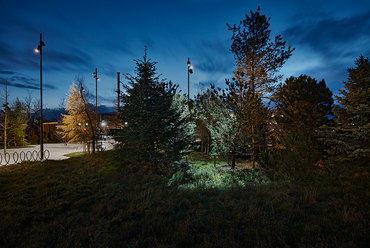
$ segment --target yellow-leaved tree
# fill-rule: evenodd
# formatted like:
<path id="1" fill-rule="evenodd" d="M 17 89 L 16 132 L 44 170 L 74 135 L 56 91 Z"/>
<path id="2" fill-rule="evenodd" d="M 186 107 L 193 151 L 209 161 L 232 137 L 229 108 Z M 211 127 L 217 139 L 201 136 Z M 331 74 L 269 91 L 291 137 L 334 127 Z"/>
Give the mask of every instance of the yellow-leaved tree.
<path id="1" fill-rule="evenodd" d="M 66 97 L 66 104 L 65 108 L 67 113 L 62 115 L 62 124 L 58 126 L 58 132 L 66 143 L 85 142 L 92 142 L 92 152 L 95 153 L 95 143 L 97 135 L 97 124 L 95 115 L 92 106 L 88 102 L 88 93 L 84 90 L 83 83 L 82 79 L 78 78 L 76 81 L 77 85 L 73 82 L 68 93 Z"/>

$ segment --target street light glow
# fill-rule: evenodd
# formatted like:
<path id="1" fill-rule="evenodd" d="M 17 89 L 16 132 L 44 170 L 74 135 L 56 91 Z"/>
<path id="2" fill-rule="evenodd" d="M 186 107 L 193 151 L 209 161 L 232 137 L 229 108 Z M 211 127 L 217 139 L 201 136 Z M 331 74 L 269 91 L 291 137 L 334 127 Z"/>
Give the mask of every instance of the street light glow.
<path id="1" fill-rule="evenodd" d="M 37 48 L 35 48 L 34 51 L 35 53 L 39 53 L 39 49 Z"/>
<path id="2" fill-rule="evenodd" d="M 107 125 L 106 121 L 103 121 L 100 123 L 101 127 L 105 128 Z"/>

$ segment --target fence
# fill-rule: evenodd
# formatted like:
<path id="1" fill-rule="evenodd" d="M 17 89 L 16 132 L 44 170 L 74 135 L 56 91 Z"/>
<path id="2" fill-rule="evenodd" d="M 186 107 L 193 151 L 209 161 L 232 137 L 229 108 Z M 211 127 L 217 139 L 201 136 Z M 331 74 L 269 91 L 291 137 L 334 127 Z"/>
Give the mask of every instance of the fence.
<path id="1" fill-rule="evenodd" d="M 41 152 L 39 151 L 34 150 L 32 151 L 23 151 L 19 152 L 15 151 L 11 153 L 0 153 L 0 165 L 4 165 L 15 164 L 20 163 L 26 161 L 41 161 Z M 47 160 L 50 156 L 50 154 L 49 150 L 45 149 L 44 152 L 44 160 Z"/>

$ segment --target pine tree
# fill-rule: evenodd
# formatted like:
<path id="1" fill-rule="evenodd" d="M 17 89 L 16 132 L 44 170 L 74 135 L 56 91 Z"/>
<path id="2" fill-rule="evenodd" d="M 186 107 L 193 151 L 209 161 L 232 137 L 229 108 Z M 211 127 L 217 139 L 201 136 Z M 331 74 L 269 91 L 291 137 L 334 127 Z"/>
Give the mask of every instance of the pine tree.
<path id="1" fill-rule="evenodd" d="M 270 19 L 265 16 L 260 14 L 260 8 L 256 12 L 250 11 L 250 15 L 246 15 L 245 19 L 241 21 L 239 25 L 228 26 L 233 32 L 231 50 L 233 52 L 237 68 L 234 72 L 234 79 L 231 81 L 226 81 L 227 86 L 225 90 L 218 89 L 211 87 L 210 94 L 213 97 L 206 96 L 220 106 L 225 107 L 233 114 L 236 122 L 235 129 L 235 137 L 232 147 L 237 147 L 238 152 L 230 150 L 232 154 L 232 161 L 235 161 L 235 155 L 250 153 L 254 165 L 257 158 L 261 150 L 264 150 L 266 143 L 266 130 L 269 117 L 267 109 L 262 102 L 262 98 L 271 93 L 274 89 L 275 84 L 280 77 L 277 73 L 284 63 L 292 54 L 293 49 L 289 46 L 286 50 L 286 43 L 279 34 L 272 42 L 270 35 L 269 23 Z M 221 125 L 222 118 L 214 117 L 218 118 L 217 122 Z M 237 146 L 234 142 L 239 142 L 239 146 Z M 230 131 L 225 131 L 225 136 Z M 234 168 L 235 163 L 231 162 Z"/>
<path id="2" fill-rule="evenodd" d="M 260 151 L 266 143 L 265 134 L 267 125 L 268 115 L 267 109 L 262 103 L 261 98 L 252 94 L 249 85 L 238 82 L 233 82 L 227 81 L 227 88 L 222 90 L 217 88 L 213 85 L 201 98 L 201 106 L 203 114 L 203 121 L 210 131 L 212 140 L 212 153 L 223 156 L 227 156 L 230 160 L 231 167 L 235 168 L 235 158 L 242 156 L 251 156 L 254 162 Z"/>
<path id="3" fill-rule="evenodd" d="M 147 58 L 145 54 L 142 60 L 136 60 L 136 64 L 135 77 L 129 74 L 125 76 L 129 83 L 123 87 L 125 91 L 121 96 L 120 119 L 124 127 L 114 134 L 120 154 L 126 159 L 144 161 L 160 165 L 164 168 L 170 168 L 175 161 L 179 161 L 183 154 L 183 149 L 187 147 L 190 138 L 188 134 L 187 121 L 188 116 L 183 116 L 179 109 L 179 105 L 175 104 L 176 92 L 178 86 L 160 79 L 156 71 L 156 63 Z"/>
<path id="4" fill-rule="evenodd" d="M 324 80 L 317 82 L 317 80 L 306 75 L 302 75 L 298 77 L 291 77 L 285 80 L 285 83 L 280 85 L 274 95 L 274 99 L 276 111 L 274 119 L 277 121 L 277 125 L 275 129 L 276 138 L 279 140 L 285 139 L 284 136 L 288 135 L 292 132 L 297 132 L 317 142 L 317 133 L 320 126 L 328 124 L 332 115 L 332 107 L 334 102 L 332 92 L 327 88 Z"/>
<path id="5" fill-rule="evenodd" d="M 253 97 L 256 92 L 263 95 L 273 91 L 275 87 L 275 83 L 282 77 L 276 74 L 286 61 L 292 54 L 294 49 L 289 46 L 286 50 L 286 41 L 283 41 L 281 35 L 277 35 L 273 41 L 270 36 L 271 32 L 269 28 L 270 24 L 270 19 L 260 13 L 260 9 L 259 6 L 256 12 L 250 11 L 250 15 L 246 15 L 244 20 L 242 20 L 238 26 L 234 25 L 231 27 L 228 23 L 229 30 L 233 31 L 231 50 L 235 56 L 237 70 L 233 72 L 236 82 L 243 82 L 249 85 Z"/>
<path id="6" fill-rule="evenodd" d="M 340 105 L 334 107 L 334 113 L 337 117 L 335 120 L 335 125 L 322 128 L 322 134 L 325 138 L 324 139 L 329 147 L 328 152 L 333 160 L 338 161 L 360 160 L 364 159 L 368 161 L 370 156 L 370 98 L 370 62 L 368 57 L 364 57 L 361 55 L 355 62 L 356 67 L 348 69 L 349 76 L 346 82 L 344 82 L 344 89 L 338 92 L 342 95 L 335 96 Z"/>

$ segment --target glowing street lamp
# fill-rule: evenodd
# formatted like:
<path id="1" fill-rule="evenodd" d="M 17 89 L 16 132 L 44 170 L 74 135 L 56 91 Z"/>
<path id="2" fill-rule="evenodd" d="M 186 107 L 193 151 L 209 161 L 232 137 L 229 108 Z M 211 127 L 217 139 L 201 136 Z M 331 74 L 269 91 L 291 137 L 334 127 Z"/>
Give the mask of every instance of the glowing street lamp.
<path id="1" fill-rule="evenodd" d="M 42 81 L 42 47 L 46 45 L 45 44 L 42 40 L 42 35 L 40 32 L 40 41 L 38 46 L 35 50 L 36 53 L 40 53 L 40 106 L 41 104 L 40 109 L 40 159 L 43 160 L 44 156 L 44 146 L 43 127 L 43 100 Z"/>
<path id="2" fill-rule="evenodd" d="M 107 122 L 103 120 L 103 121 L 100 122 L 100 126 L 103 128 L 107 127 Z"/>
<path id="3" fill-rule="evenodd" d="M 97 81 L 101 79 L 98 77 L 97 68 L 96 68 L 95 72 L 92 73 L 93 77 L 94 79 L 95 77 L 96 85 L 96 118 L 98 121 L 98 114 L 97 99 Z"/>
<path id="4" fill-rule="evenodd" d="M 190 62 L 190 61 L 189 57 L 187 62 L 188 70 L 188 102 L 189 104 L 190 89 L 190 74 L 194 73 L 193 72 L 193 67 Z"/>

